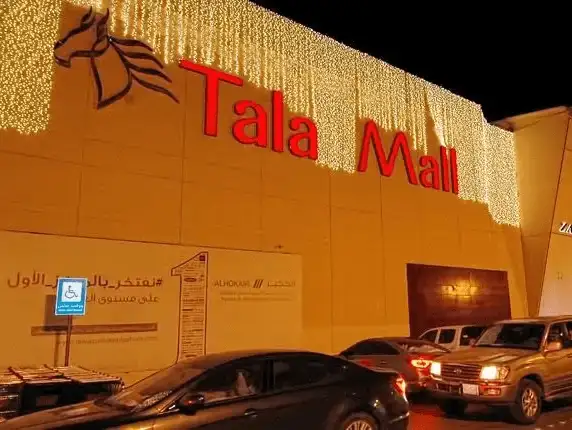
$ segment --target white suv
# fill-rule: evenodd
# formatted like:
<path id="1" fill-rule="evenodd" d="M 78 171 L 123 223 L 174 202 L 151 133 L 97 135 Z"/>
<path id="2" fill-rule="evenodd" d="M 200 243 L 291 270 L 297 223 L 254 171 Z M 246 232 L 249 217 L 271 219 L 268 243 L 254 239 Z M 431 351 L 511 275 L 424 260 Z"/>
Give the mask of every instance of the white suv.
<path id="1" fill-rule="evenodd" d="M 419 339 L 435 343 L 452 351 L 462 349 L 469 348 L 487 327 L 486 325 L 462 325 L 458 326 L 450 326 L 433 328 L 426 331 L 419 337 Z"/>

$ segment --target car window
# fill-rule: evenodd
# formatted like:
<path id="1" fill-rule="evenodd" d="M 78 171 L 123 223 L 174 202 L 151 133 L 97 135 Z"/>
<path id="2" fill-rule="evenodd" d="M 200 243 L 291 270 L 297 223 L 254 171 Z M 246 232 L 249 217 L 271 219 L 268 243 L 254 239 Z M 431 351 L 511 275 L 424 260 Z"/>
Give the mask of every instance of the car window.
<path id="1" fill-rule="evenodd" d="M 397 355 L 400 353 L 397 349 L 385 342 L 380 340 L 369 340 L 360 342 L 350 348 L 345 352 L 351 355 Z"/>
<path id="2" fill-rule="evenodd" d="M 273 386 L 275 390 L 285 390 L 293 388 L 309 386 L 322 383 L 327 383 L 333 380 L 344 371 L 344 365 L 335 361 L 324 360 L 317 358 L 296 357 L 292 358 L 277 359 L 273 361 Z"/>
<path id="3" fill-rule="evenodd" d="M 439 345 L 419 340 L 412 340 L 405 339 L 394 342 L 404 351 L 410 353 L 421 353 L 440 354 L 450 352 L 448 349 Z"/>
<path id="4" fill-rule="evenodd" d="M 253 362 L 236 365 L 231 365 L 209 372 L 195 384 L 189 388 L 189 392 L 196 394 L 202 394 L 205 398 L 206 403 L 254 395 L 263 392 L 264 371 L 263 362 Z"/>
<path id="5" fill-rule="evenodd" d="M 572 327 L 572 322 L 568 323 L 562 323 L 552 324 L 549 329 L 548 335 L 547 342 L 561 342 L 564 349 L 570 348 L 572 347 L 572 343 L 570 338 L 571 334 L 568 327 Z"/>
<path id="6" fill-rule="evenodd" d="M 463 346 L 467 346 L 471 345 L 471 341 L 476 341 L 485 329 L 485 326 L 468 326 L 462 328 L 461 332 L 460 345 Z"/>
<path id="7" fill-rule="evenodd" d="M 421 336 L 420 339 L 423 340 L 430 342 L 435 342 L 437 333 L 437 330 L 430 330 Z"/>
<path id="8" fill-rule="evenodd" d="M 455 333 L 456 333 L 455 329 L 441 329 L 437 343 L 440 344 L 448 344 L 453 342 L 455 338 Z"/>
<path id="9" fill-rule="evenodd" d="M 134 411 L 141 410 L 152 406 L 179 389 L 205 372 L 203 369 L 193 367 L 194 362 L 179 362 L 169 367 L 161 370 L 122 390 L 118 393 L 105 399 L 102 402 L 109 405 L 130 408 Z"/>
<path id="10" fill-rule="evenodd" d="M 501 323 L 495 324 L 487 328 L 475 344 L 476 347 L 494 347 L 513 348 L 533 350 L 538 350 L 540 346 L 545 333 L 545 325 L 541 323 L 529 323 L 511 322 L 509 323 Z"/>
<path id="11" fill-rule="evenodd" d="M 569 321 L 565 323 L 566 335 L 567 336 L 563 345 L 564 348 L 572 348 L 572 321 Z"/>

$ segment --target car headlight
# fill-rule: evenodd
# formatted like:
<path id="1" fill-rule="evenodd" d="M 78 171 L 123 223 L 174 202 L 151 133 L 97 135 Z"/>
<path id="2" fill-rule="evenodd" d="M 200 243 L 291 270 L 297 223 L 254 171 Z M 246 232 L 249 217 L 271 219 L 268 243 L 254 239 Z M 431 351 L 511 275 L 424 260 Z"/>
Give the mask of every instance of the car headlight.
<path id="1" fill-rule="evenodd" d="M 484 366 L 481 370 L 480 375 L 480 379 L 487 380 L 501 380 L 505 379 L 509 372 L 509 368 L 502 366 L 497 366 L 491 365 L 493 366 Z"/>
<path id="2" fill-rule="evenodd" d="M 436 376 L 440 376 L 441 374 L 441 363 L 439 362 L 433 362 L 431 363 L 430 372 L 431 374 Z"/>

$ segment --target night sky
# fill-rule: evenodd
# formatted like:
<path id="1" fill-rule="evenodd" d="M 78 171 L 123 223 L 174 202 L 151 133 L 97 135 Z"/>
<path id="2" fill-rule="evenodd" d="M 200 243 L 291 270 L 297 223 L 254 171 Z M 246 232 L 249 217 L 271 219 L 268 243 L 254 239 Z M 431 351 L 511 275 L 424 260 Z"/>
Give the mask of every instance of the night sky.
<path id="1" fill-rule="evenodd" d="M 563 105 L 572 106 L 572 56 L 572 27 L 566 10 L 548 5 L 544 10 L 541 3 L 534 3 L 534 8 L 521 3 L 509 10 L 482 7 L 482 3 L 459 3 L 456 11 L 453 3 L 441 12 L 426 3 L 423 10 L 413 2 L 392 3 L 379 0 L 304 0 L 254 0 L 255 3 L 331 37 L 353 48 L 360 50 L 482 105 L 485 116 L 490 122 L 516 115 Z"/>

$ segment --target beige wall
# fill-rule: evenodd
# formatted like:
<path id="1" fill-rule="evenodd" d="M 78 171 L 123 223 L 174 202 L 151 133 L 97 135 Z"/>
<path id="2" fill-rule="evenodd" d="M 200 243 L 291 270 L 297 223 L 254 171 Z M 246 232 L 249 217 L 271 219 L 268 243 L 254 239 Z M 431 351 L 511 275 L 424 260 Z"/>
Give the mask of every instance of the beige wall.
<path id="1" fill-rule="evenodd" d="M 303 347 L 332 352 L 359 338 L 374 335 L 407 335 L 409 331 L 406 274 L 406 262 L 508 270 L 513 317 L 528 315 L 520 230 L 494 224 L 485 206 L 459 200 L 455 195 L 408 185 L 401 162 L 393 178 L 380 178 L 371 150 L 370 170 L 364 174 L 335 173 L 288 154 L 239 144 L 231 137 L 232 104 L 239 99 L 253 99 L 269 109 L 269 94 L 257 88 L 222 86 L 220 97 L 221 112 L 218 138 L 207 138 L 202 133 L 203 80 L 199 75 L 171 66 L 167 70 L 181 105 L 136 85 L 126 99 L 99 111 L 94 108 L 94 85 L 86 62 L 78 59 L 70 70 L 56 69 L 50 130 L 32 138 L 0 130 L 0 214 L 0 229 L 87 237 L 295 253 L 303 257 Z"/>
<path id="2" fill-rule="evenodd" d="M 508 121 L 515 130 L 522 223 L 521 227 L 529 309 L 531 315 L 543 314 L 554 307 L 548 304 L 552 299 L 545 297 L 555 283 L 563 269 L 560 259 L 565 257 L 565 250 L 561 247 L 568 243 L 553 235 L 559 226 L 558 221 L 570 211 L 570 203 L 566 196 L 566 184 L 572 168 L 567 167 L 570 161 L 562 162 L 569 124 L 569 112 L 565 109 L 554 109 L 548 111 L 525 115 Z M 562 284 L 560 279 L 557 284 Z"/>
<path id="3" fill-rule="evenodd" d="M 572 314 L 572 235 L 568 233 L 563 233 L 559 231 L 562 222 L 571 223 L 572 215 L 572 134 L 570 130 L 572 123 L 572 118 L 567 118 L 567 132 L 565 136 L 566 144 L 564 151 L 552 226 L 542 292 L 542 298 L 540 306 L 541 314 L 553 315 L 558 314 Z"/>

